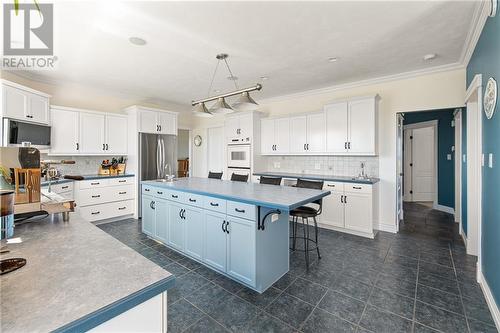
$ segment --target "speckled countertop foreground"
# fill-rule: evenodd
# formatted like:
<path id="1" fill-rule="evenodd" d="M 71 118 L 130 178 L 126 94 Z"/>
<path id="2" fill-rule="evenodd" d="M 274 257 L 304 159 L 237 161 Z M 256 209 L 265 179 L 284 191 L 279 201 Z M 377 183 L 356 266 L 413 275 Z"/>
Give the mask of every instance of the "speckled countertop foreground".
<path id="1" fill-rule="evenodd" d="M 27 259 L 27 264 L 16 271 L 0 276 L 1 332 L 45 332 L 54 330 L 73 323 L 72 329 L 80 330 L 84 327 L 88 328 L 89 320 L 95 323 L 114 312 L 113 317 L 126 310 L 139 298 L 150 298 L 164 291 L 173 285 L 174 277 L 168 272 L 75 214 L 71 214 L 70 222 L 64 222 L 60 219 L 45 218 L 42 222 L 27 223 L 16 227 L 14 237 L 22 237 L 23 243 L 7 245 L 10 253 L 0 255 L 2 259 L 21 257 Z"/>

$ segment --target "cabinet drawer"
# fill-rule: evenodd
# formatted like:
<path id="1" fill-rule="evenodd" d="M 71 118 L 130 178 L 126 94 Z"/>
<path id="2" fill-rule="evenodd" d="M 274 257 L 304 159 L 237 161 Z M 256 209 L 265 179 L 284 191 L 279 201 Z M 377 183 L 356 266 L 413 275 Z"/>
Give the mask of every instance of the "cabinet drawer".
<path id="1" fill-rule="evenodd" d="M 344 186 L 345 184 L 341 182 L 324 182 L 323 190 L 328 190 L 334 192 L 343 192 L 344 190 Z"/>
<path id="2" fill-rule="evenodd" d="M 256 218 L 256 206 L 248 204 L 232 201 L 227 201 L 227 214 L 230 215 L 254 221 Z"/>
<path id="3" fill-rule="evenodd" d="M 186 193 L 178 191 L 165 191 L 165 199 L 180 203 L 184 203 Z"/>
<path id="4" fill-rule="evenodd" d="M 122 185 L 128 185 L 133 184 L 134 180 L 134 177 L 121 177 L 117 178 L 114 178 L 108 179 L 108 184 L 109 186 Z"/>
<path id="5" fill-rule="evenodd" d="M 80 181 L 79 187 L 81 188 L 79 189 L 87 189 L 94 188 L 103 187 L 108 185 L 108 179 L 97 179 L 95 180 L 88 180 Z"/>
<path id="6" fill-rule="evenodd" d="M 225 214 L 226 212 L 226 206 L 227 202 L 226 200 L 213 197 L 209 197 L 208 196 L 204 197 L 204 202 L 203 206 L 205 209 Z"/>
<path id="7" fill-rule="evenodd" d="M 183 202 L 188 205 L 199 207 L 203 207 L 204 201 L 204 197 L 201 195 L 189 193 L 183 193 Z"/>
<path id="8" fill-rule="evenodd" d="M 89 206 L 85 207 L 81 207 L 78 209 L 79 213 L 85 220 L 90 221 L 94 221 L 106 219 L 125 215 L 132 214 L 134 206 L 134 200 L 124 200 L 126 201 L 115 202 Z"/>
<path id="9" fill-rule="evenodd" d="M 345 192 L 358 193 L 362 193 L 371 194 L 372 192 L 372 185 L 366 184 L 360 184 L 350 183 L 346 183 L 344 188 Z"/>
<path id="10" fill-rule="evenodd" d="M 119 186 L 113 187 L 106 189 L 109 193 L 110 195 L 109 199 L 114 201 L 119 200 L 123 200 L 134 199 L 134 186 L 132 185 L 128 185 L 126 186 Z"/>
<path id="11" fill-rule="evenodd" d="M 152 196 L 155 192 L 155 188 L 149 185 L 141 185 L 142 190 L 141 191 L 142 194 L 150 195 Z"/>
<path id="12" fill-rule="evenodd" d="M 107 204 L 109 205 L 109 206 L 111 217 L 121 216 L 125 215 L 132 214 L 134 209 L 134 200 L 123 200 L 125 201 L 120 201 Z"/>
<path id="13" fill-rule="evenodd" d="M 78 191 L 77 196 L 77 204 L 81 206 L 85 206 L 99 204 L 107 202 L 109 197 L 109 189 L 103 188 L 92 188 L 88 189 L 83 189 Z"/>

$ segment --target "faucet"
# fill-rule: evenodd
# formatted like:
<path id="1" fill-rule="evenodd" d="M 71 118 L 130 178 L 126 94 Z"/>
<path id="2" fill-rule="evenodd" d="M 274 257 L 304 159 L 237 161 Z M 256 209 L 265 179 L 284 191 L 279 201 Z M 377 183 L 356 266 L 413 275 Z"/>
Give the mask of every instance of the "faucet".
<path id="1" fill-rule="evenodd" d="M 169 163 L 167 163 L 164 168 L 165 179 L 168 181 L 173 181 L 175 175 L 171 174 L 171 168 Z"/>

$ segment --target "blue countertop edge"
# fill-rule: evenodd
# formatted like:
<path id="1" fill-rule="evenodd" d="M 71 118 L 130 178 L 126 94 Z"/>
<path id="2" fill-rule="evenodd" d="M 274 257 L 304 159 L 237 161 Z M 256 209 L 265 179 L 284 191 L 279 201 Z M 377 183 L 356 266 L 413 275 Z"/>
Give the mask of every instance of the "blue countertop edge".
<path id="1" fill-rule="evenodd" d="M 327 190 L 323 190 L 321 194 L 313 197 L 307 200 L 301 201 L 290 206 L 286 206 L 272 203 L 273 202 L 266 202 L 225 195 L 209 192 L 188 189 L 182 188 L 171 187 L 163 183 L 159 183 L 154 181 L 142 181 L 140 185 L 149 185 L 155 187 L 165 188 L 170 190 L 183 192 L 202 195 L 211 197 L 239 202 L 263 207 L 275 209 L 279 209 L 285 211 L 289 211 L 299 207 L 305 204 L 315 201 L 331 194 L 331 191 Z"/>
<path id="2" fill-rule="evenodd" d="M 174 275 L 172 275 L 148 286 L 113 303 L 106 306 L 83 317 L 61 327 L 52 332 L 82 332 L 87 331 L 127 311 L 148 300 L 169 289 L 175 285 L 175 279 Z"/>
<path id="3" fill-rule="evenodd" d="M 133 177 L 136 175 L 134 174 L 122 174 L 120 175 L 83 175 L 84 179 L 82 180 L 93 180 L 107 178 L 116 178 L 129 177 Z M 58 184 L 62 184 L 75 181 L 80 181 L 78 180 L 61 178 L 61 179 L 54 180 L 52 181 L 52 185 Z M 45 180 L 41 182 L 41 186 L 44 187 L 44 186 L 48 186 L 48 181 Z"/>
<path id="4" fill-rule="evenodd" d="M 275 172 L 254 172 L 253 175 L 256 176 L 268 176 L 273 177 L 271 176 L 286 178 L 297 178 L 313 180 L 334 181 L 338 182 L 351 183 L 364 184 L 368 184 L 372 185 L 379 182 L 380 180 L 379 178 L 359 179 L 350 179 L 353 177 L 341 176 L 320 175 L 308 174 L 289 173 L 283 172 L 285 173 Z"/>

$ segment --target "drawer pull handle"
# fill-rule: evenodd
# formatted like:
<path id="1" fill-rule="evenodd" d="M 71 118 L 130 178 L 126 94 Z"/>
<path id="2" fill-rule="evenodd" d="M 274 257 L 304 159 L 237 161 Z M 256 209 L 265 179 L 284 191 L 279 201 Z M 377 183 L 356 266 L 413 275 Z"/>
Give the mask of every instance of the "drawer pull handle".
<path id="1" fill-rule="evenodd" d="M 178 198 L 178 195 L 171 195 L 172 198 Z"/>
<path id="2" fill-rule="evenodd" d="M 126 180 L 120 180 L 117 182 L 122 183 L 126 182 Z"/>
<path id="3" fill-rule="evenodd" d="M 196 199 L 189 198 L 189 201 L 192 202 L 196 202 Z"/>
<path id="4" fill-rule="evenodd" d="M 69 188 L 69 186 L 62 186 L 61 189 L 65 189 Z"/>
<path id="5" fill-rule="evenodd" d="M 100 198 L 100 195 L 92 195 L 92 198 Z"/>
<path id="6" fill-rule="evenodd" d="M 158 194 L 160 195 L 164 193 L 160 191 L 157 191 L 157 195 Z"/>
<path id="7" fill-rule="evenodd" d="M 210 205 L 214 207 L 218 207 L 220 205 L 217 203 L 210 202 Z"/>
<path id="8" fill-rule="evenodd" d="M 331 184 L 327 184 L 328 187 L 335 187 L 335 185 Z"/>
<path id="9" fill-rule="evenodd" d="M 242 209 L 235 208 L 235 211 L 239 213 L 245 213 L 245 211 L 246 210 Z"/>
<path id="10" fill-rule="evenodd" d="M 128 192 L 124 191 L 123 192 L 119 192 L 119 194 L 126 194 Z"/>
<path id="11" fill-rule="evenodd" d="M 100 211 L 96 211 L 98 212 L 91 212 L 92 215 L 95 215 L 100 214 Z"/>
<path id="12" fill-rule="evenodd" d="M 359 187 L 353 186 L 353 189 L 362 189 L 362 187 Z"/>
<path id="13" fill-rule="evenodd" d="M 89 185 L 98 185 L 101 183 L 97 182 L 94 182 Z"/>
<path id="14" fill-rule="evenodd" d="M 147 188 L 146 187 L 145 191 L 148 192 L 151 190 Z"/>
<path id="15" fill-rule="evenodd" d="M 119 207 L 118 210 L 122 210 L 126 209 L 126 207 Z"/>

